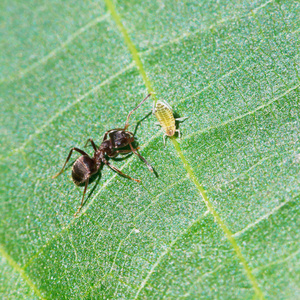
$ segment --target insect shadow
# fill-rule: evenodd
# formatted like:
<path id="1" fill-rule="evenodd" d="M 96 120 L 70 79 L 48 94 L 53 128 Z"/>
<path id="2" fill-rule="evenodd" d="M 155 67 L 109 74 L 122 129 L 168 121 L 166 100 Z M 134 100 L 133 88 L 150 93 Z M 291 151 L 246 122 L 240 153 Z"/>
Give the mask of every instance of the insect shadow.
<path id="1" fill-rule="evenodd" d="M 181 116 L 178 112 L 174 111 L 173 110 L 173 114 L 175 121 L 175 126 L 176 130 L 174 135 L 176 138 L 179 137 L 179 132 L 180 130 L 181 133 L 180 128 L 181 123 L 185 121 L 186 120 L 182 120 L 186 118 L 187 120 L 187 117 L 181 117 Z M 177 131 L 178 129 L 179 131 Z"/>
<path id="2" fill-rule="evenodd" d="M 138 129 L 138 128 L 143 121 L 147 119 L 151 114 L 152 116 L 152 112 L 150 111 L 147 115 L 137 122 L 137 124 L 136 124 L 134 132 L 133 131 L 134 137 L 136 133 Z"/>
<path id="3" fill-rule="evenodd" d="M 175 120 L 175 125 L 176 129 L 180 130 L 178 129 L 180 129 L 180 125 L 183 121 L 184 123 L 183 117 L 181 117 L 179 113 L 175 111 L 173 113 Z M 179 136 L 179 132 L 177 130 L 175 133 L 175 137 L 178 137 Z"/>
<path id="4" fill-rule="evenodd" d="M 85 198 L 82 204 L 83 207 L 89 199 L 91 197 L 95 190 L 98 186 L 100 182 L 100 180 L 102 176 L 102 172 L 103 166 L 102 166 L 101 170 L 100 170 L 95 174 L 92 175 L 89 179 L 89 184 L 90 184 L 94 182 L 96 183 L 94 185 L 88 194 Z M 82 187 L 85 186 L 85 183 L 80 183 L 78 186 Z"/>

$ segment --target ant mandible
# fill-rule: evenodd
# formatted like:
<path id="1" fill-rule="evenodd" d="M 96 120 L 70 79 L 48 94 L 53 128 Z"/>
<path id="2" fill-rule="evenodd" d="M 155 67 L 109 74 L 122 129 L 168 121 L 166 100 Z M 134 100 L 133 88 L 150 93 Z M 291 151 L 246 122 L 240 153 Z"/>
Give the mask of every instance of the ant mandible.
<path id="1" fill-rule="evenodd" d="M 52 177 L 54 179 L 62 173 L 73 152 L 76 151 L 82 154 L 74 163 L 72 169 L 72 177 L 73 181 L 77 186 L 85 182 L 85 186 L 82 198 L 81 203 L 77 211 L 74 215 L 74 218 L 79 213 L 83 205 L 86 191 L 91 176 L 98 172 L 98 171 L 103 163 L 121 175 L 137 182 L 141 181 L 125 174 L 108 162 L 106 155 L 110 158 L 116 157 L 119 153 L 126 154 L 132 152 L 145 162 L 149 170 L 153 173 L 153 168 L 137 151 L 138 148 L 134 148 L 132 144 L 135 141 L 134 134 L 126 130 L 129 126 L 129 119 L 132 113 L 142 105 L 152 94 L 148 94 L 139 105 L 129 112 L 125 124 L 124 128 L 117 128 L 109 130 L 104 134 L 103 140 L 99 148 L 97 147 L 92 139 L 88 139 L 86 146 L 90 142 L 94 150 L 94 154 L 92 158 L 85 152 L 79 148 L 73 147 L 70 151 L 68 156 L 60 172 Z M 131 149 L 119 149 L 129 145 Z"/>

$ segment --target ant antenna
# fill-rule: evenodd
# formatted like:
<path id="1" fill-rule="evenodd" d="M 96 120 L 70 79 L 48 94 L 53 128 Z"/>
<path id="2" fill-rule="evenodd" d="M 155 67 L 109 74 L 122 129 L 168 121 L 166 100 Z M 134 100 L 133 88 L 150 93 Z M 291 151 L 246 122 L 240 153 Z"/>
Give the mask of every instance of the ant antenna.
<path id="1" fill-rule="evenodd" d="M 132 113 L 142 105 L 152 94 L 151 93 L 149 94 L 144 98 L 140 104 L 131 111 L 129 113 L 126 121 L 125 124 L 124 130 L 126 130 L 129 126 L 129 119 Z"/>

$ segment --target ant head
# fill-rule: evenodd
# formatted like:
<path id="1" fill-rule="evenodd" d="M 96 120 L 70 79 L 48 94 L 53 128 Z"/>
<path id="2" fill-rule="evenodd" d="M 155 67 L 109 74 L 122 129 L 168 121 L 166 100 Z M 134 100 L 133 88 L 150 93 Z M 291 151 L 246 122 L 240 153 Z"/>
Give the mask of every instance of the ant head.
<path id="1" fill-rule="evenodd" d="M 131 134 L 127 132 L 122 130 L 118 130 L 118 131 L 113 132 L 113 134 L 111 137 L 112 143 L 114 148 L 121 148 L 126 146 L 131 142 L 133 141 Z"/>

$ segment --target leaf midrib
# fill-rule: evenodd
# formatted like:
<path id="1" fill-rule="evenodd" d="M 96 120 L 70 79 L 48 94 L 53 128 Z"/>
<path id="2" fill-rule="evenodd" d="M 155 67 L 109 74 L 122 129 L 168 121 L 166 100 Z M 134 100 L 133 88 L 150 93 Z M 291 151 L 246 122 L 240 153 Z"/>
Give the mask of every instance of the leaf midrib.
<path id="1" fill-rule="evenodd" d="M 186 170 L 189 175 L 190 179 L 195 185 L 199 192 L 208 209 L 214 217 L 214 221 L 220 226 L 233 248 L 237 257 L 242 264 L 248 278 L 251 283 L 254 290 L 259 299 L 264 299 L 264 296 L 260 288 L 256 279 L 253 274 L 236 241 L 231 232 L 214 208 L 211 202 L 209 201 L 204 189 L 196 177 L 192 168 L 181 151 L 180 146 L 174 136 L 170 138 Z M 110 12 L 112 17 L 115 21 L 119 29 L 122 34 L 130 52 L 131 52 L 133 59 L 136 63 L 141 76 L 149 92 L 154 92 L 151 81 L 148 77 L 141 61 L 139 57 L 138 52 L 121 20 L 121 18 L 118 14 L 111 0 L 105 0 L 107 7 Z M 140 287 L 136 296 L 136 298 L 144 286 L 146 285 L 147 281 Z M 155 97 L 155 103 L 157 100 Z M 149 276 L 147 280 L 151 277 Z"/>

